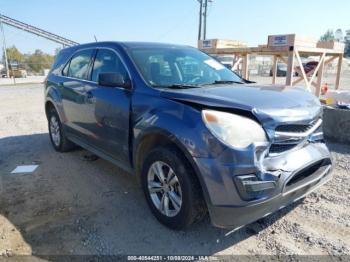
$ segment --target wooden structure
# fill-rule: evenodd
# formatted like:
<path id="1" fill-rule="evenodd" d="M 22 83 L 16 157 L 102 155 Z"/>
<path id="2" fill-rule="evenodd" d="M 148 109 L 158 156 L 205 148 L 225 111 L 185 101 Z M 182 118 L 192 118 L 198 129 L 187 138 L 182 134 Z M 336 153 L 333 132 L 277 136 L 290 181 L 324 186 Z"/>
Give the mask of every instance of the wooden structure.
<path id="1" fill-rule="evenodd" d="M 319 96 L 321 91 L 321 87 L 324 69 L 325 65 L 330 63 L 337 59 L 338 61 L 336 73 L 335 89 L 339 89 L 340 76 L 344 50 L 344 45 L 339 43 L 318 43 L 315 41 L 305 40 L 305 38 L 299 38 L 294 35 L 278 35 L 269 37 L 267 45 L 261 45 L 257 47 L 253 47 L 205 48 L 199 48 L 203 51 L 209 54 L 224 55 L 234 55 L 236 58 L 233 68 L 237 67 L 238 64 L 242 63 L 242 77 L 249 80 L 249 59 L 252 54 L 256 55 L 269 56 L 273 56 L 272 77 L 272 84 L 276 84 L 277 65 L 279 61 L 287 64 L 286 85 L 293 86 L 303 81 L 305 82 L 306 87 L 310 92 L 312 86 L 315 87 L 315 95 Z M 309 56 L 319 56 L 318 65 L 312 70 L 306 73 L 302 63 L 301 57 L 307 57 Z M 326 47 L 333 47 L 333 49 L 317 47 L 323 45 Z M 299 76 L 294 79 L 296 71 Z"/>
<path id="2" fill-rule="evenodd" d="M 212 48 L 216 49 L 217 48 L 230 48 L 243 47 L 247 47 L 247 43 L 241 41 L 233 40 L 215 39 L 211 39 L 207 40 L 199 40 L 198 43 L 198 48 L 201 49 L 208 49 Z"/>

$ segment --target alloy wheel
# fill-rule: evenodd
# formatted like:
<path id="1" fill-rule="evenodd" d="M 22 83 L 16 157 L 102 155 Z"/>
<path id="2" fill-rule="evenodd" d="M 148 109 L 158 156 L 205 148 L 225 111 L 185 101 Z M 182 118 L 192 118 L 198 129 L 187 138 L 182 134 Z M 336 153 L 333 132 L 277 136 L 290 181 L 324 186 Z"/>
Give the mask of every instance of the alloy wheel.
<path id="1" fill-rule="evenodd" d="M 147 177 L 148 185 L 148 190 L 152 201 L 155 207 L 164 215 L 168 217 L 173 217 L 177 215 L 180 211 L 182 204 L 182 195 L 181 186 L 177 176 L 171 167 L 167 164 L 161 161 L 156 161 L 150 166 Z"/>
<path id="2" fill-rule="evenodd" d="M 52 140 L 55 145 L 55 146 L 59 147 L 61 140 L 60 126 L 57 118 L 54 114 L 50 119 L 50 132 Z"/>

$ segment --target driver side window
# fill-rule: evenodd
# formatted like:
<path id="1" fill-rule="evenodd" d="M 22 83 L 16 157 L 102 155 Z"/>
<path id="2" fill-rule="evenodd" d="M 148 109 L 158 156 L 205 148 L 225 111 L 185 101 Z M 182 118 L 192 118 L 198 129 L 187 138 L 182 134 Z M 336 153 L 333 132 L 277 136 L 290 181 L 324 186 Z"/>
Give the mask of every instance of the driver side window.
<path id="1" fill-rule="evenodd" d="M 64 72 L 63 73 L 69 75 L 67 76 L 79 79 L 87 79 L 89 74 L 89 68 L 93 52 L 93 49 L 86 49 L 88 50 L 83 50 L 76 53 L 71 60 L 69 64 L 69 67 L 64 68 Z"/>
<path id="2" fill-rule="evenodd" d="M 91 79 L 92 81 L 97 82 L 98 80 L 98 75 L 102 73 L 119 73 L 123 76 L 126 81 L 129 77 L 127 71 L 124 66 L 124 65 L 118 56 L 114 51 L 107 49 L 98 49 L 96 57 L 94 62 L 92 74 Z"/>

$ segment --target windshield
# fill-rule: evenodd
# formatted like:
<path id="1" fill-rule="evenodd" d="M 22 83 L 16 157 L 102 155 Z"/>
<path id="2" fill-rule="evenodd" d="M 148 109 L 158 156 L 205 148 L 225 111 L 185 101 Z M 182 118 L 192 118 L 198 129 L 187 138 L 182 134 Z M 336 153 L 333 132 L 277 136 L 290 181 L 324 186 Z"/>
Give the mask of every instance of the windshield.
<path id="1" fill-rule="evenodd" d="M 194 48 L 183 48 L 164 47 L 160 48 L 134 48 L 130 50 L 131 55 L 135 63 L 143 77 L 151 86 L 158 87 L 167 87 L 176 85 L 197 86 L 217 83 L 222 82 L 236 82 L 243 83 L 243 80 L 233 72 L 209 56 Z"/>

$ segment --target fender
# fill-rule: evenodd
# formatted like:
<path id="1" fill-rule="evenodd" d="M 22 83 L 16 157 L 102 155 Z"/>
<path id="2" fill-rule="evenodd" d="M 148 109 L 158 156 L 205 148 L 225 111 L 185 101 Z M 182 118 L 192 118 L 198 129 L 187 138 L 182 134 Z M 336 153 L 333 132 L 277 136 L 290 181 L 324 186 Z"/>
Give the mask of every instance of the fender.
<path id="1" fill-rule="evenodd" d="M 185 145 L 173 134 L 168 131 L 169 130 L 162 129 L 158 127 L 152 127 L 154 128 L 149 128 L 142 133 L 143 134 L 139 136 L 134 140 L 133 147 L 133 164 L 135 173 L 137 174 L 137 165 L 136 161 L 139 148 L 142 142 L 150 136 L 157 135 L 161 136 L 167 139 L 172 143 L 176 145 L 177 147 L 185 157 L 193 169 L 196 176 L 201 186 L 204 199 L 206 203 L 211 203 L 211 202 L 208 190 L 203 178 L 202 177 L 196 163 L 194 162 L 192 157 L 190 153 L 187 149 Z"/>
<path id="2" fill-rule="evenodd" d="M 193 157 L 216 158 L 226 147 L 218 141 L 209 131 L 202 120 L 201 112 L 195 108 L 177 101 L 169 100 L 163 98 L 148 96 L 146 104 L 144 98 L 140 104 L 134 97 L 133 110 L 133 130 L 132 134 L 133 146 L 138 145 L 139 141 L 142 141 L 143 137 L 155 131 L 159 132 L 176 141 Z"/>
<path id="3" fill-rule="evenodd" d="M 47 102 L 51 102 L 53 105 L 60 118 L 61 122 L 64 123 L 66 122 L 66 116 L 63 107 L 62 102 L 62 98 L 60 92 L 58 91 L 56 86 L 48 81 L 47 88 L 46 86 L 45 93 L 45 108 L 47 103 Z"/>
<path id="4" fill-rule="evenodd" d="M 168 100 L 169 101 L 160 100 L 155 97 L 149 97 L 148 104 L 152 105 L 152 109 L 148 111 L 148 107 L 143 104 L 134 107 L 145 109 L 142 113 L 135 117 L 135 123 L 133 127 L 132 138 L 132 163 L 136 173 L 138 173 L 137 158 L 139 148 L 144 140 L 153 135 L 157 135 L 163 137 L 171 143 L 175 145 L 181 151 L 193 168 L 202 188 L 203 195 L 207 203 L 210 203 L 208 191 L 205 183 L 195 162 L 193 157 L 202 157 L 209 158 L 216 157 L 225 149 L 223 145 L 217 141 L 207 129 L 204 124 L 201 118 L 201 114 L 197 109 L 179 102 Z M 164 101 L 167 105 L 161 105 Z M 134 108 L 135 112 L 139 112 Z"/>

